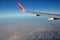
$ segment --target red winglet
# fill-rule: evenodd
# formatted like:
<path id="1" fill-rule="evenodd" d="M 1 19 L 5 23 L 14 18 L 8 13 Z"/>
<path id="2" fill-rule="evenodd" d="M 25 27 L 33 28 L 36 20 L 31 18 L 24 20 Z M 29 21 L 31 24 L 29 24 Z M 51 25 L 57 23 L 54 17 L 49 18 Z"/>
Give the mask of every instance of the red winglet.
<path id="1" fill-rule="evenodd" d="M 18 2 L 18 7 L 19 7 L 21 11 L 25 11 L 25 10 L 22 5 Z"/>

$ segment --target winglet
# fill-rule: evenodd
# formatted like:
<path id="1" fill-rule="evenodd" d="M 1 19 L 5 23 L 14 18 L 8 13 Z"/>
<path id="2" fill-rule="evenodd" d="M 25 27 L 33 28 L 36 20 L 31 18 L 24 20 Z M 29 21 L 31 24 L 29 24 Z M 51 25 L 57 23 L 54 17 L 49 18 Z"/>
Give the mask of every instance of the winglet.
<path id="1" fill-rule="evenodd" d="M 19 7 L 21 11 L 25 12 L 25 10 L 22 5 L 18 2 L 18 7 Z"/>

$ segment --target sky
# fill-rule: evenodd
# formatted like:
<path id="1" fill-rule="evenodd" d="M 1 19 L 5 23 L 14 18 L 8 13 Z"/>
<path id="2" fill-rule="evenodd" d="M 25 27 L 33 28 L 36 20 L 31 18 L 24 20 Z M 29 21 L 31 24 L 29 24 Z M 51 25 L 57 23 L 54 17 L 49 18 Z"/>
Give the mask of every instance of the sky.
<path id="1" fill-rule="evenodd" d="M 17 3 L 18 4 L 19 1 L 25 9 L 25 10 L 39 12 L 45 12 L 43 13 L 47 12 L 45 13 L 51 13 L 60 14 L 60 0 L 0 0 L 0 22 L 4 22 L 7 21 L 5 22 L 9 21 L 7 22 L 11 21 L 10 22 L 14 21 L 18 20 L 16 21 L 21 20 L 27 20 L 25 21 L 30 20 L 32 20 L 34 18 L 34 20 L 38 21 L 39 19 L 40 21 L 39 17 L 32 17 L 31 16 L 30 14 L 28 18 L 25 13 L 21 12 L 20 8 L 19 10 Z M 36 20 L 36 19 L 37 19 L 38 20 Z"/>

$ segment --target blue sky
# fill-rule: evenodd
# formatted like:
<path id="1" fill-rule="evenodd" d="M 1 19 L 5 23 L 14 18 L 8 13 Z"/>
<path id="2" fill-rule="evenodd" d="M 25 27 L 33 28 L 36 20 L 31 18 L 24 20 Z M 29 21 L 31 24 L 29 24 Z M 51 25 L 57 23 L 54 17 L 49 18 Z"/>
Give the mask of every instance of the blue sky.
<path id="1" fill-rule="evenodd" d="M 24 17 L 27 19 L 24 15 L 26 14 L 20 11 L 20 9 L 18 7 L 17 3 L 19 2 L 24 6 L 25 10 L 28 10 L 28 11 L 36 11 L 37 12 L 55 13 L 55 14 L 60 14 L 60 0 L 0 0 L 0 19 L 1 19 L 0 21 L 2 20 L 4 21 L 9 19 L 12 20 L 12 18 L 18 18 L 21 19 L 21 18 L 24 19 Z M 24 17 L 21 17 L 22 14 Z M 29 17 L 32 18 L 32 17 Z M 38 17 L 38 18 L 40 18 Z M 7 18 L 9 18 L 7 19 Z M 20 18 L 19 17 L 20 17 Z M 3 19 L 4 19 L 4 20 Z"/>

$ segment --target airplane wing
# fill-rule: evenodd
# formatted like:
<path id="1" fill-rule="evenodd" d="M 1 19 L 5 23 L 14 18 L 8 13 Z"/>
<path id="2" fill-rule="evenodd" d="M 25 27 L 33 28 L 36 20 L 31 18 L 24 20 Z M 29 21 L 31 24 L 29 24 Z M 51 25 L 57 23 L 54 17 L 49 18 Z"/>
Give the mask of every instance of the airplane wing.
<path id="1" fill-rule="evenodd" d="M 36 12 L 26 11 L 22 5 L 18 2 L 18 6 L 22 12 L 26 12 L 36 16 L 45 16 L 49 17 L 48 20 L 56 20 L 60 18 L 60 14 L 56 14 L 46 13 Z"/>

